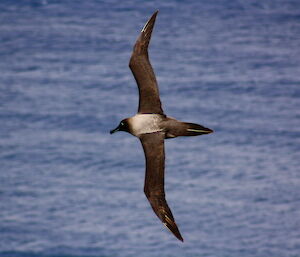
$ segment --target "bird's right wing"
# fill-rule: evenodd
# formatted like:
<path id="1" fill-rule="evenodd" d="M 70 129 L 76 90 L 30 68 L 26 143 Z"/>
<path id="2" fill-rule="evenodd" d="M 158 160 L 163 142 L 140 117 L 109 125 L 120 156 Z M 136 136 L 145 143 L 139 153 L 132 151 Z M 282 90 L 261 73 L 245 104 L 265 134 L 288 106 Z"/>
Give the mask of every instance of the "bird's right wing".
<path id="1" fill-rule="evenodd" d="M 163 114 L 163 110 L 162 110 L 158 87 L 155 75 L 148 57 L 148 48 L 151 37 L 152 32 L 155 22 L 158 11 L 156 11 L 148 21 L 143 28 L 134 46 L 132 54 L 130 59 L 129 66 L 133 74 L 138 86 L 139 92 L 139 102 L 138 113 L 148 113 Z"/>
<path id="2" fill-rule="evenodd" d="M 144 190 L 145 194 L 149 201 L 153 210 L 166 227 L 180 240 L 183 241 L 183 239 L 175 222 L 174 218 L 165 198 L 164 185 L 164 166 L 165 160 L 164 145 L 164 141 L 165 135 L 161 132 L 157 132 L 155 133 L 143 134 L 140 138 L 144 150 L 146 161 L 146 170 Z"/>

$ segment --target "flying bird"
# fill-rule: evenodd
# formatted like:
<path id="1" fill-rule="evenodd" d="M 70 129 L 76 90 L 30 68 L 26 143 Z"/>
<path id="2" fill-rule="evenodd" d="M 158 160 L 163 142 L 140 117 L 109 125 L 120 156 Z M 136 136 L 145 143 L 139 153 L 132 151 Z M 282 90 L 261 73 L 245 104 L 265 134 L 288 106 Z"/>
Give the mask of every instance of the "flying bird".
<path id="1" fill-rule="evenodd" d="M 212 133 L 213 130 L 198 124 L 179 121 L 164 114 L 160 100 L 158 86 L 155 75 L 149 60 L 148 51 L 148 47 L 158 11 L 156 11 L 147 22 L 143 28 L 134 46 L 129 65 L 137 84 L 139 92 L 139 100 L 138 113 L 132 117 L 124 119 L 119 123 L 118 127 L 110 131 L 111 134 L 120 131 L 125 131 L 140 139 L 144 151 L 146 162 L 146 170 L 144 188 L 144 192 L 151 205 L 152 209 L 165 226 L 180 240 L 183 241 L 183 239 L 170 209 L 165 198 L 164 181 L 165 156 L 164 145 L 164 139 L 174 138 L 180 136 L 195 136 Z"/>

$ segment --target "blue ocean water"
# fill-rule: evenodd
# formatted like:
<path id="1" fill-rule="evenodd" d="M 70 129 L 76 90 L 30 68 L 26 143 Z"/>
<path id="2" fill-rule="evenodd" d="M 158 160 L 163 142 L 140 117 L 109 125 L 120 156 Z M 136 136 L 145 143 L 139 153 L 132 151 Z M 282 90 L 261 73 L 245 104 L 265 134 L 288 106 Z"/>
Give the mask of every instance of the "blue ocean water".
<path id="1" fill-rule="evenodd" d="M 183 0 L 179 1 L 98 0 L 78 1 L 38 0 L 0 1 L 0 257 L 109 257 L 149 256 L 234 257 L 292 257 L 300 256 L 300 12 L 300 2 L 296 0 L 233 1 Z M 126 133 L 108 134 L 122 118 L 135 114 L 138 101 L 137 88 L 128 64 L 133 44 L 145 22 L 156 9 L 160 9 L 150 48 L 150 57 L 157 75 L 164 110 L 170 116 L 186 121 L 199 123 L 215 130 L 215 134 L 190 138 L 178 138 L 166 141 L 166 196 L 185 241 L 181 244 L 157 219 L 143 194 L 144 156 L 139 140 Z"/>

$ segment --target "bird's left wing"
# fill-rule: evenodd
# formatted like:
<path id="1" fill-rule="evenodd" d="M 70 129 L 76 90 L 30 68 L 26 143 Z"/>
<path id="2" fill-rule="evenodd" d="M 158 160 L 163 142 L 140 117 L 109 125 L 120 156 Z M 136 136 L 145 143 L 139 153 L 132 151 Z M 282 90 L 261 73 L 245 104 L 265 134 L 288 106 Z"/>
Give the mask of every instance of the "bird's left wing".
<path id="1" fill-rule="evenodd" d="M 153 210 L 166 227 L 180 240 L 183 241 L 183 239 L 175 222 L 174 218 L 165 198 L 164 185 L 164 168 L 165 164 L 164 141 L 165 136 L 163 132 L 158 132 L 154 133 L 144 134 L 140 136 L 141 142 L 144 150 L 146 162 L 146 170 L 144 190 L 145 194 L 149 201 Z"/>

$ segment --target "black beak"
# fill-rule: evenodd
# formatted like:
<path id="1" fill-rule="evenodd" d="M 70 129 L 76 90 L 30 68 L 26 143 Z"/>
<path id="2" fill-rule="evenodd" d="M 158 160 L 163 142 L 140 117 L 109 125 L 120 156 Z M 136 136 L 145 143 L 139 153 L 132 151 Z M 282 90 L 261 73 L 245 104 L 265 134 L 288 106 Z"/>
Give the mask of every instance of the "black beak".
<path id="1" fill-rule="evenodd" d="M 119 131 L 119 125 L 118 127 L 110 131 L 110 134 L 112 134 L 118 131 Z"/>

